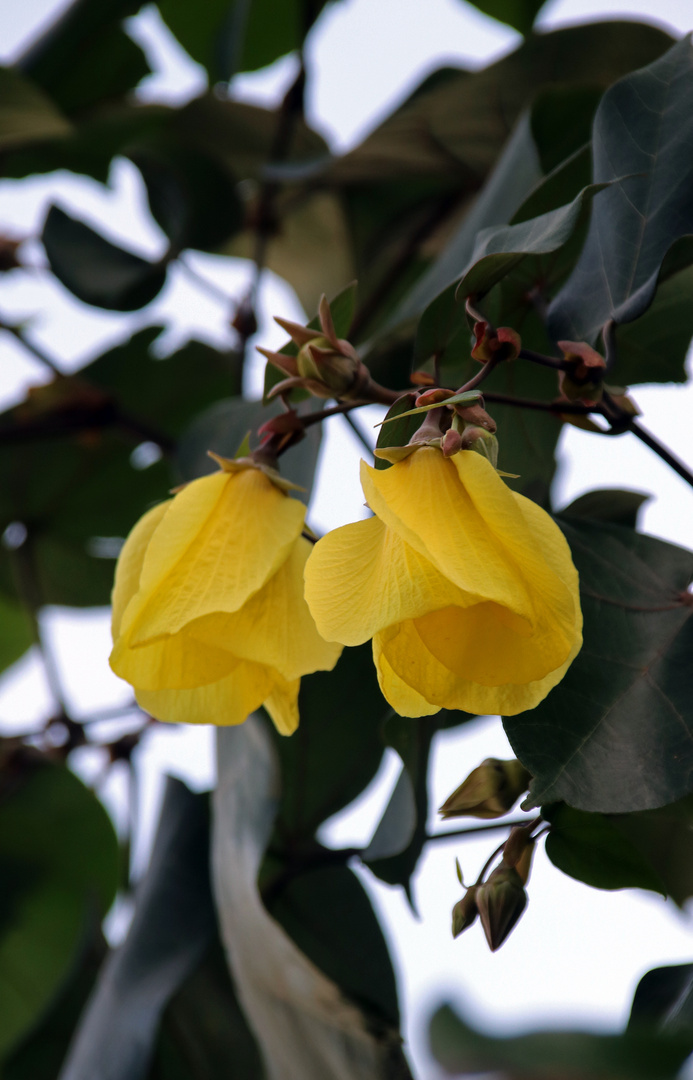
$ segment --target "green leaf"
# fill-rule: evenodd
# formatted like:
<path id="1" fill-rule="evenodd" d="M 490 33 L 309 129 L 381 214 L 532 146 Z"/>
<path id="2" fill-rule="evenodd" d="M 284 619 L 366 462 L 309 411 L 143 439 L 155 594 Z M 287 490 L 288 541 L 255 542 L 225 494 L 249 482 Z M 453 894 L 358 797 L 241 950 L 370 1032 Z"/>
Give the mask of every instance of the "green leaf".
<path id="1" fill-rule="evenodd" d="M 376 445 L 377 449 L 406 446 L 414 433 L 418 430 L 421 422 L 417 415 L 412 415 L 411 409 L 416 398 L 416 392 L 405 393 L 391 406 L 386 415 L 385 420 L 393 422 L 384 423 L 380 426 Z M 388 469 L 391 463 L 385 459 L 375 456 L 375 469 Z"/>
<path id="2" fill-rule="evenodd" d="M 176 992 L 167 1005 L 162 1018 L 149 1076 L 158 1080 L 216 1080 L 228 1074 L 229 1064 L 233 1064 L 233 1080 L 265 1080 L 265 1074 L 256 1044 L 236 996 L 230 977 L 221 942 L 216 938 L 199 965 Z"/>
<path id="3" fill-rule="evenodd" d="M 122 27 L 122 19 L 139 11 L 141 0 L 75 0 L 46 30 L 19 59 L 17 67 L 46 91 L 59 107 L 69 112 L 86 110 L 102 101 L 111 101 L 132 89 L 150 70 L 141 49 L 129 38 Z"/>
<path id="4" fill-rule="evenodd" d="M 64 136 L 70 134 L 71 126 L 47 96 L 14 68 L 0 68 L 0 147 L 5 151 L 36 140 Z"/>
<path id="5" fill-rule="evenodd" d="M 4 885 L 0 917 L 0 1010 L 3 1019 L 0 1034 L 0 1057 L 6 1056 L 43 1016 L 72 970 L 95 918 L 104 916 L 114 898 L 118 879 L 119 857 L 117 839 L 105 810 L 92 793 L 65 767 L 53 764 L 36 753 L 24 750 L 3 755 L 1 779 L 2 797 L 0 804 L 0 863 Z"/>
<path id="6" fill-rule="evenodd" d="M 656 968 L 646 973 L 639 982 L 635 992 L 628 1024 L 628 1030 L 636 1031 L 645 1027 L 654 1028 L 688 1037 L 693 1050 L 693 963 Z"/>
<path id="7" fill-rule="evenodd" d="M 664 56 L 647 67 L 621 80 L 605 94 L 595 117 L 593 141 L 595 183 L 613 182 L 612 189 L 596 202 L 586 244 L 575 270 L 549 309 L 553 336 L 594 343 L 608 319 L 621 323 L 632 321 L 644 312 L 652 301 L 662 260 L 674 242 L 684 234 L 693 232 L 693 200 L 690 195 L 693 179 L 690 146 L 693 130 L 693 52 L 690 36 L 675 44 Z"/>
<path id="8" fill-rule="evenodd" d="M 689 793 L 693 751 L 693 717 L 688 658 L 693 642 L 693 608 L 687 588 L 693 573 L 693 553 L 619 526 L 566 520 L 561 523 L 580 576 L 580 592 L 584 621 L 584 646 L 560 684 L 532 712 L 505 719 L 503 724 L 516 754 L 533 776 L 529 806 L 562 800 L 579 809 L 615 813 L 648 809 L 669 803 Z"/>
<path id="9" fill-rule="evenodd" d="M 530 33 L 534 21 L 539 11 L 543 6 L 546 0 L 469 0 L 474 6 L 485 14 L 509 25 L 525 36 Z"/>
<path id="10" fill-rule="evenodd" d="M 280 772 L 267 726 L 255 715 L 239 726 L 218 730 L 218 759 L 219 781 L 214 800 L 213 855 L 215 898 L 232 975 L 247 1017 L 260 1046 L 268 1074 L 281 1075 L 287 1060 L 301 1080 L 325 1080 L 326 1061 L 333 1075 L 358 1075 L 374 1080 L 408 1074 L 396 1032 L 370 1009 L 362 1011 L 304 954 L 264 908 L 255 882 L 272 832 Z M 312 897 L 307 896 L 307 914 L 294 913 L 296 933 L 310 936 L 314 949 L 333 970 L 342 965 L 339 921 L 329 919 L 329 911 L 311 912 Z M 365 987 L 365 978 L 355 975 L 356 966 L 370 965 L 361 944 L 351 949 L 351 987 Z M 333 895 L 336 877 L 331 874 L 313 885 L 324 895 Z M 360 920 L 365 897 L 354 900 L 352 914 L 344 908 L 344 918 Z M 373 926 L 368 935 L 373 942 Z"/>
<path id="11" fill-rule="evenodd" d="M 399 1011 L 395 978 L 383 934 L 365 890 L 353 872 L 345 866 L 323 866 L 289 878 L 282 888 L 267 903 L 269 912 L 280 924 L 305 955 L 346 994 L 370 1015 L 396 1032 L 399 1025 Z"/>
<path id="12" fill-rule="evenodd" d="M 277 821 L 280 835 L 290 847 L 299 847 L 312 839 L 320 824 L 354 800 L 373 779 L 379 767 L 383 752 L 382 727 L 392 711 L 381 695 L 377 684 L 370 642 L 361 646 L 345 649 L 333 672 L 318 672 L 302 678 L 299 700 L 300 726 L 291 740 L 273 733 L 274 743 L 281 767 L 282 785 Z"/>
<path id="13" fill-rule="evenodd" d="M 258 443 L 256 432 L 261 425 L 283 412 L 279 402 L 266 406 L 260 400 L 250 401 L 236 397 L 219 401 L 200 414 L 182 437 L 177 450 L 177 465 L 185 481 L 214 472 L 218 467 L 206 452 L 212 450 L 220 455 L 233 458 L 249 431 L 251 445 L 255 448 Z M 281 476 L 302 487 L 295 495 L 305 501 L 309 499 L 321 444 L 320 424 L 314 424 L 306 430 L 305 437 L 283 454 L 280 460 Z"/>
<path id="14" fill-rule="evenodd" d="M 84 223 L 72 217 L 57 207 L 51 206 L 44 225 L 42 239 L 51 270 L 63 285 L 84 303 L 114 311 L 132 311 L 145 306 L 155 298 L 163 287 L 166 277 L 166 262 L 152 263 L 111 243 Z"/>
<path id="15" fill-rule="evenodd" d="M 647 860 L 665 886 L 667 894 L 681 907 L 693 894 L 693 799 L 689 796 L 672 804 L 648 811 L 618 815 L 611 819 L 625 838 L 625 842 L 637 848 Z"/>
<path id="16" fill-rule="evenodd" d="M 201 961 L 216 932 L 216 920 L 209 882 L 209 817 L 207 796 L 193 795 L 182 782 L 169 777 L 150 866 L 138 890 L 134 917 L 126 941 L 106 960 L 61 1074 L 62 1080 L 90 1080 L 103 1073 L 104 1061 L 108 1063 L 108 1080 L 144 1080 L 163 1009 Z"/>
<path id="17" fill-rule="evenodd" d="M 159 143 L 132 151 L 129 155 L 140 171 L 145 182 L 151 213 L 169 239 L 175 251 L 190 248 L 213 251 L 243 227 L 244 213 L 237 191 L 237 181 L 223 169 L 214 158 L 179 145 Z"/>
<path id="18" fill-rule="evenodd" d="M 566 874 L 593 887 L 610 890 L 636 887 L 651 890 L 666 895 L 667 887 L 634 843 L 627 840 L 615 822 L 605 815 L 585 812 L 560 803 L 542 807 L 542 816 L 552 825 L 546 840 L 546 852 L 552 863 Z"/>
<path id="19" fill-rule="evenodd" d="M 562 517 L 576 517 L 592 519 L 637 529 L 638 516 L 643 504 L 651 498 L 650 494 L 624 489 L 596 489 L 580 496 L 559 512 Z"/>
<path id="20" fill-rule="evenodd" d="M 8 597 L 0 595 L 0 673 L 17 661 L 34 642 L 34 633 L 30 617 L 23 607 Z"/>
<path id="21" fill-rule="evenodd" d="M 438 1062 L 451 1074 L 500 1074 L 513 1080 L 530 1076 L 535 1080 L 552 1080 L 557 1076 L 569 1075 L 576 1080 L 667 1080 L 676 1076 L 690 1049 L 688 1038 L 633 1030 L 620 1035 L 593 1034 L 581 1031 L 540 1031 L 512 1037 L 502 1037 L 485 1035 L 464 1023 L 449 1006 L 443 1006 L 433 1016 L 430 1028 L 431 1049 Z"/>

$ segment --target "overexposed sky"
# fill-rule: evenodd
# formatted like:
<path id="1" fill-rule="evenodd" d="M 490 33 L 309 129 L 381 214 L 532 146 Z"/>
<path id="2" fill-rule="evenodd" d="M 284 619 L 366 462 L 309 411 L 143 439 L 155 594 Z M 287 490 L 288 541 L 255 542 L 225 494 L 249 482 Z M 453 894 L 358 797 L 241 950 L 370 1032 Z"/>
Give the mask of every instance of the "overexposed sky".
<path id="1" fill-rule="evenodd" d="M 450 909 L 460 895 L 453 866 L 457 854 L 469 877 L 478 870 L 495 841 L 491 839 L 431 845 L 417 877 L 416 894 L 422 920 L 412 918 L 401 892 L 375 883 L 368 871 L 361 874 L 384 917 L 401 973 L 408 1038 L 422 1078 L 436 1075 L 426 1054 L 425 1027 L 428 1012 L 445 993 L 473 1020 L 508 1031 L 524 1024 L 571 1022 L 610 1027 L 624 1023 L 637 978 L 653 965 L 691 960 L 693 947 L 690 921 L 658 898 L 634 891 L 617 894 L 596 892 L 563 876 L 540 854 L 530 884 L 530 904 L 522 922 L 498 954 L 490 955 L 478 926 L 453 943 L 449 929 Z M 352 146 L 430 71 L 449 62 L 478 67 L 515 46 L 518 36 L 459 0 L 344 0 L 327 10 L 309 39 L 307 54 L 312 81 L 308 102 L 309 118 L 337 150 Z M 45 258 L 38 244 L 29 247 L 35 273 L 6 275 L 0 286 L 0 315 L 29 317 L 31 337 L 69 370 L 140 327 L 159 320 L 166 328 L 162 346 L 168 351 L 191 336 L 229 345 L 228 307 L 204 294 L 181 270 L 173 271 L 163 293 L 143 312 L 125 316 L 100 312 L 77 302 L 41 270 Z M 139 174 L 129 162 L 115 162 L 108 187 L 65 173 L 18 182 L 0 181 L 0 228 L 23 236 L 38 232 L 48 202 L 56 199 L 136 251 L 154 257 L 164 249 L 164 239 L 148 215 Z M 693 531 L 693 491 L 634 438 L 604 439 L 569 428 L 561 444 L 560 503 L 594 487 L 625 486 L 654 493 L 642 519 L 645 530 L 691 547 Z M 130 700 L 129 690 L 106 666 L 110 644 L 107 613 L 52 611 L 46 615 L 46 630 L 63 670 L 68 699 L 78 716 Z M 143 782 L 143 829 L 135 855 L 141 866 L 151 830 L 163 771 L 173 771 L 197 787 L 209 786 L 215 776 L 210 729 L 160 729 L 136 755 Z M 341 420 L 331 420 L 310 520 L 321 531 L 363 515 L 363 497 L 357 481 L 358 449 Z M 146 47 L 156 70 L 140 91 L 150 100 L 184 101 L 203 89 L 203 74 L 170 37 L 152 6 L 129 22 L 131 34 Z M 436 807 L 484 756 L 511 756 L 499 721 L 486 719 L 439 737 L 434 758 L 432 807 Z M 646 425 L 687 461 L 693 461 L 692 394 L 689 388 L 653 387 L 634 391 Z M 50 703 L 37 658 L 28 656 L 0 681 L 0 730 L 9 732 L 39 727 Z M 11 61 L 48 15 L 66 5 L 50 0 L 4 0 L 0 5 L 0 57 Z M 366 842 L 395 780 L 397 765 L 391 754 L 369 801 L 326 830 L 333 843 Z M 539 22 L 547 28 L 589 18 L 650 16 L 651 3 L 551 0 Z M 47 374 L 6 335 L 0 339 L 0 403 L 5 407 Z M 303 317 L 291 289 L 269 274 L 261 298 L 260 343 L 272 347 L 284 339 L 270 321 L 270 314 Z M 189 261 L 231 298 L 242 295 L 249 268 L 237 260 L 194 253 Z M 271 101 L 291 79 L 294 61 L 288 57 L 265 71 L 237 79 L 235 89 L 252 100 Z M 693 19 L 690 0 L 659 0 L 656 19 L 675 33 L 687 32 Z M 122 814 L 124 779 L 115 769 L 102 792 L 117 818 Z M 79 764 L 85 775 L 96 776 L 102 765 L 92 751 L 84 751 Z M 249 389 L 260 389 L 261 365 L 249 376 Z M 333 477 L 338 466 L 343 482 L 335 498 Z"/>

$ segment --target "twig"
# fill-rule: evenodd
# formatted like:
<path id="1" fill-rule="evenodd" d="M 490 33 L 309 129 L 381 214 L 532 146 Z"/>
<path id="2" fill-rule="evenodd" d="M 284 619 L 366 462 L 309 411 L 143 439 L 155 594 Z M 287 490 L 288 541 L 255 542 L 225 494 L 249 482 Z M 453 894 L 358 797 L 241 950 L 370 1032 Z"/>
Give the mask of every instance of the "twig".
<path id="1" fill-rule="evenodd" d="M 509 829 L 520 826 L 526 826 L 533 823 L 525 818 L 523 819 L 516 819 L 496 821 L 481 825 L 473 826 L 466 828 L 431 834 L 426 834 L 425 839 L 426 842 L 442 841 L 451 838 L 458 839 L 468 835 L 474 835 L 490 831 L 507 828 Z"/>
<path id="2" fill-rule="evenodd" d="M 667 448 L 638 423 L 636 419 L 632 418 L 627 429 L 632 432 L 635 436 L 652 450 L 682 478 L 691 486 L 693 486 L 693 472 Z"/>
<path id="3" fill-rule="evenodd" d="M 525 359 L 531 362 L 557 370 L 566 370 L 570 366 L 562 359 L 549 356 L 523 347 L 519 350 L 519 359 Z"/>
<path id="4" fill-rule="evenodd" d="M 55 375 L 61 375 L 62 373 L 60 369 L 53 360 L 52 360 L 36 346 L 28 340 L 23 331 L 20 327 L 0 321 L 0 329 L 12 334 L 23 346 L 29 352 Z"/>
<path id="5" fill-rule="evenodd" d="M 473 390 L 483 382 L 498 365 L 502 361 L 499 357 L 494 355 L 486 362 L 478 373 L 462 386 L 457 389 L 456 393 L 461 393 Z"/>
<path id="6" fill-rule="evenodd" d="M 361 443 L 368 454 L 372 456 L 374 452 L 374 448 L 359 425 L 349 413 L 350 412 L 343 412 L 342 414 L 344 419 Z"/>
<path id="7" fill-rule="evenodd" d="M 189 262 L 185 254 L 181 254 L 178 259 L 179 264 L 190 278 L 197 285 L 213 299 L 228 309 L 232 304 L 232 298 L 228 295 L 212 281 L 208 279 L 197 271 Z"/>

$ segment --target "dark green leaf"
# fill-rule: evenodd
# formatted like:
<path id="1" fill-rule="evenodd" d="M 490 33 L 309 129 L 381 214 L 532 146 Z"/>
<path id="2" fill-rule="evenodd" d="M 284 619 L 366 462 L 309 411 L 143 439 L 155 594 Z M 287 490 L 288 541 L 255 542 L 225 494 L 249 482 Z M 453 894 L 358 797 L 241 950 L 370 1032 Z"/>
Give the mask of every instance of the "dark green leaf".
<path id="1" fill-rule="evenodd" d="M 291 877 L 268 904 L 268 911 L 283 927 L 303 953 L 350 997 L 374 1019 L 378 1017 L 382 1024 L 397 1029 L 399 1024 L 399 1012 L 394 974 L 383 935 L 368 897 L 356 876 L 346 866 L 326 866 Z"/>
<path id="2" fill-rule="evenodd" d="M 487 15 L 509 25 L 524 35 L 529 34 L 537 14 L 546 0 L 471 0 L 475 7 Z"/>
<path id="3" fill-rule="evenodd" d="M 0 1012 L 3 1018 L 0 1033 L 0 1056 L 6 1056 L 40 1019 L 71 972 L 96 917 L 104 916 L 114 898 L 118 879 L 119 856 L 116 835 L 104 809 L 92 793 L 63 766 L 52 764 L 38 754 L 20 751 L 3 757 L 0 779 L 2 798 L 0 802 L 0 861 L 4 886 L 0 911 Z"/>
<path id="4" fill-rule="evenodd" d="M 34 634 L 31 619 L 25 609 L 15 601 L 5 596 L 0 595 L 0 673 L 16 662 L 34 642 Z"/>
<path id="5" fill-rule="evenodd" d="M 560 511 L 561 516 L 586 518 L 629 527 L 633 529 L 637 528 L 639 512 L 644 503 L 652 497 L 645 493 L 623 489 L 598 489 L 582 495 Z"/>
<path id="6" fill-rule="evenodd" d="M 19 60 L 18 67 L 44 89 L 59 106 L 69 112 L 85 110 L 104 100 L 111 100 L 128 92 L 150 71 L 141 49 L 125 34 L 121 20 L 136 13 L 141 5 L 140 0 L 75 0 L 45 31 Z"/>
<path id="7" fill-rule="evenodd" d="M 139 889 L 135 914 L 125 943 L 107 959 L 61 1074 L 61 1080 L 93 1080 L 97 1075 L 104 1080 L 138 1080 L 145 1077 L 161 1015 L 167 1003 L 199 964 L 216 932 L 216 920 L 209 882 L 209 818 L 207 797 L 192 794 L 181 781 L 169 778 L 149 869 Z"/>
<path id="8" fill-rule="evenodd" d="M 379 692 L 373 663 L 371 645 L 345 649 L 335 669 L 331 673 L 319 672 L 302 678 L 299 702 L 301 722 L 297 731 L 290 740 L 276 734 L 274 741 L 281 765 L 282 785 L 277 828 L 282 838 L 295 847 L 310 840 L 321 823 L 355 799 L 371 781 L 377 772 L 383 752 L 382 726 L 392 711 Z"/>
<path id="9" fill-rule="evenodd" d="M 588 148 L 591 138 L 593 120 L 601 95 L 601 89 L 593 83 L 577 84 L 563 82 L 555 84 L 541 91 L 532 103 L 531 114 L 531 130 L 539 156 L 542 170 L 545 174 L 562 173 L 564 166 L 574 172 L 585 167 L 586 175 L 582 174 L 568 197 L 559 198 L 553 205 L 557 206 L 567 202 L 590 182 L 591 176 L 588 163 L 584 167 L 578 154 L 584 148 Z M 541 212 L 554 207 L 544 205 Z M 526 217 L 536 216 L 535 212 Z"/>
<path id="10" fill-rule="evenodd" d="M 68 135 L 71 130 L 70 125 L 47 96 L 14 68 L 0 68 L 0 147 L 6 151 L 22 144 L 42 139 L 58 137 Z"/>
<path id="11" fill-rule="evenodd" d="M 379 429 L 376 448 L 381 449 L 392 447 L 406 446 L 421 424 L 421 418 L 417 415 L 410 415 L 417 395 L 413 392 L 404 394 L 391 406 L 386 415 L 386 419 L 398 418 L 402 413 L 409 414 L 391 423 L 382 424 Z M 381 457 L 375 457 L 375 469 L 388 469 L 391 463 Z"/>
<path id="12" fill-rule="evenodd" d="M 656 1028 L 681 1035 L 688 1035 L 691 1047 L 693 1050 L 693 963 L 656 968 L 646 973 L 639 982 L 635 992 L 627 1029 L 635 1031 L 644 1027 Z"/>
<path id="13" fill-rule="evenodd" d="M 261 400 L 249 401 L 238 398 L 229 398 L 217 402 L 198 417 L 183 436 L 178 447 L 177 464 L 185 480 L 216 471 L 217 467 L 206 451 L 211 450 L 223 456 L 234 457 L 245 437 L 250 434 L 253 449 L 258 443 L 256 432 L 260 426 L 283 411 L 277 402 L 266 407 Z M 309 498 L 321 445 L 321 431 L 319 423 L 307 428 L 305 437 L 287 451 L 279 460 L 282 476 L 304 489 L 293 493 L 305 501 Z"/>
<path id="14" fill-rule="evenodd" d="M 535 778 L 530 789 L 531 805 L 563 800 L 578 809 L 617 813 L 658 807 L 689 794 L 693 751 L 693 719 L 689 657 L 693 642 L 692 606 L 687 588 L 693 573 L 693 553 L 642 535 L 627 527 L 567 520 L 562 523 L 579 575 L 584 624 L 584 646 L 560 684 L 532 712 L 504 720 L 506 732 L 518 757 Z"/>
<path id="15" fill-rule="evenodd" d="M 570 1075 L 575 1080 L 667 1080 L 676 1076 L 690 1049 L 688 1038 L 633 1031 L 618 1035 L 593 1034 L 579 1031 L 546 1031 L 511 1037 L 488 1036 L 466 1025 L 449 1006 L 443 1006 L 432 1018 L 430 1032 L 432 1052 L 441 1065 L 451 1074 L 501 1074 L 509 1080 L 524 1080 L 527 1076 L 537 1080 L 553 1080 L 557 1077 Z"/>
<path id="16" fill-rule="evenodd" d="M 42 240 L 52 271 L 61 283 L 84 303 L 114 311 L 132 311 L 145 306 L 155 298 L 163 287 L 166 277 L 166 262 L 152 263 L 112 244 L 88 226 L 52 205 L 44 224 Z"/>
<path id="17" fill-rule="evenodd" d="M 613 182 L 613 188 L 596 202 L 584 251 L 570 279 L 550 307 L 552 332 L 555 336 L 594 343 L 606 322 L 612 318 L 618 323 L 629 322 L 641 315 L 651 303 L 662 261 L 671 246 L 681 235 L 693 232 L 693 165 L 689 151 L 693 130 L 693 49 L 688 36 L 648 67 L 622 79 L 605 94 L 595 117 L 593 141 L 595 183 Z"/>
<path id="18" fill-rule="evenodd" d="M 624 837 L 626 842 L 642 853 L 665 886 L 667 894 L 681 907 L 693 893 L 693 799 L 689 796 L 677 802 L 652 810 L 613 816 L 611 819 Z"/>
<path id="19" fill-rule="evenodd" d="M 208 950 L 202 962 L 169 1001 L 163 1015 L 148 1080 L 220 1080 L 227 1075 L 232 1062 L 233 1080 L 265 1080 L 265 1074 L 256 1044 L 235 994 L 221 944 L 217 938 Z"/>
<path id="20" fill-rule="evenodd" d="M 634 843 L 630 842 L 614 822 L 606 815 L 584 812 L 561 803 L 542 808 L 542 815 L 552 826 L 546 841 L 546 851 L 553 864 L 568 875 L 596 888 L 607 889 L 637 888 L 648 889 L 666 895 L 667 887 Z"/>
<path id="21" fill-rule="evenodd" d="M 244 215 L 235 180 L 210 156 L 173 144 L 155 145 L 132 151 L 129 155 L 141 172 L 146 185 L 150 209 L 154 218 L 167 236 L 175 250 L 190 248 L 214 250 L 242 228 Z"/>

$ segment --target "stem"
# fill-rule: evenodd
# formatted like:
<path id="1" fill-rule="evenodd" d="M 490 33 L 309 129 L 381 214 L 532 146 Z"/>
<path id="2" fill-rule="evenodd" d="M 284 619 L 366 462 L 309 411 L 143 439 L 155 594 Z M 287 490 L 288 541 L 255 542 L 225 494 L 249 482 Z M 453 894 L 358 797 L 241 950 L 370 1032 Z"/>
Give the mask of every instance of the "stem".
<path id="1" fill-rule="evenodd" d="M 628 428 L 635 436 L 652 450 L 684 480 L 693 488 L 693 473 L 687 466 L 645 429 L 633 418 Z"/>
<path id="2" fill-rule="evenodd" d="M 524 359 L 537 364 L 558 370 L 566 370 L 568 366 L 564 360 L 546 355 L 526 348 L 521 348 L 519 355 L 519 359 Z"/>
<path id="3" fill-rule="evenodd" d="M 511 395 L 489 391 L 484 391 L 484 397 L 486 401 L 540 411 L 546 411 L 558 414 L 587 415 L 594 413 L 604 415 L 603 410 L 599 405 L 590 406 L 575 402 L 546 402 L 532 399 L 518 398 Z"/>
<path id="4" fill-rule="evenodd" d="M 467 835 L 475 835 L 482 833 L 505 828 L 511 829 L 520 826 L 525 826 L 533 823 L 526 820 L 528 819 L 512 819 L 510 820 L 496 821 L 491 823 L 438 833 L 426 835 L 425 841 L 429 842 L 445 840 L 449 838 L 456 838 L 458 839 Z"/>
<path id="5" fill-rule="evenodd" d="M 501 361 L 497 356 L 493 356 L 488 360 L 477 374 L 455 392 L 461 393 L 475 389 L 479 385 L 485 380 L 498 365 Z"/>
<path id="6" fill-rule="evenodd" d="M 23 346 L 29 352 L 55 375 L 61 375 L 62 373 L 56 363 L 52 360 L 36 346 L 29 341 L 20 327 L 0 321 L 0 329 L 12 334 Z"/>
<path id="7" fill-rule="evenodd" d="M 233 300 L 227 294 L 212 281 L 208 279 L 197 271 L 188 261 L 184 253 L 178 257 L 178 262 L 192 281 L 213 299 L 227 308 L 231 306 Z"/>
<path id="8" fill-rule="evenodd" d="M 504 840 L 491 854 L 484 864 L 475 883 L 474 883 L 476 887 L 482 884 L 486 873 L 490 867 L 493 861 L 503 850 L 506 841 Z"/>
<path id="9" fill-rule="evenodd" d="M 616 325 L 613 319 L 609 319 L 604 326 L 602 333 L 605 351 L 606 372 L 610 371 L 614 366 L 616 359 L 616 344 L 615 337 Z"/>
<path id="10" fill-rule="evenodd" d="M 348 412 L 343 412 L 343 417 L 366 451 L 371 456 L 373 456 L 374 449 L 360 426 Z"/>

